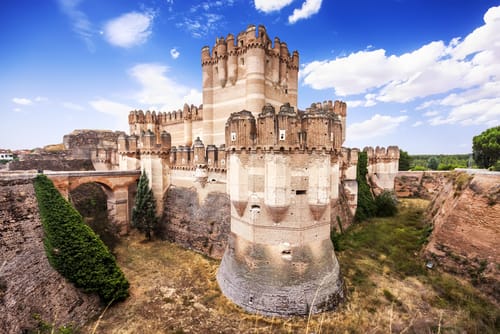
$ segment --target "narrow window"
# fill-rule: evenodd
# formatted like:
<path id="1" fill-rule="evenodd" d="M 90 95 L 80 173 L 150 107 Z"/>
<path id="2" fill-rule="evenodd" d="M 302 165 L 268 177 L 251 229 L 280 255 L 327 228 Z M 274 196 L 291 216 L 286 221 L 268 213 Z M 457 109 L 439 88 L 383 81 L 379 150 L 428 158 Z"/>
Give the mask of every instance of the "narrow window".
<path id="1" fill-rule="evenodd" d="M 279 139 L 280 141 L 284 141 L 286 137 L 286 130 L 281 130 L 280 128 L 279 133 Z"/>
<path id="2" fill-rule="evenodd" d="M 306 190 L 297 190 L 295 191 L 296 195 L 304 195 L 306 194 Z"/>
<path id="3" fill-rule="evenodd" d="M 235 132 L 231 132 L 231 141 L 234 141 L 232 142 L 236 141 L 236 133 Z"/>

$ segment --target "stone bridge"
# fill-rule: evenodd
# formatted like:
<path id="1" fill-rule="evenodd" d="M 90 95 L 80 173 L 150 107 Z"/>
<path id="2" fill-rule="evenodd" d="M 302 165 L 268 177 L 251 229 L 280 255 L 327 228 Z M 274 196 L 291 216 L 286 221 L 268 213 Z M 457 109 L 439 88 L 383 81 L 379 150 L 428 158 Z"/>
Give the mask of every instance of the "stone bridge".
<path id="1" fill-rule="evenodd" d="M 130 218 L 135 196 L 137 185 L 141 172 L 137 170 L 129 171 L 73 171 L 65 172 L 48 171 L 44 173 L 53 181 L 55 186 L 66 199 L 69 199 L 70 192 L 79 186 L 86 183 L 95 183 L 99 184 L 107 196 L 108 212 L 118 226 L 122 235 L 128 232 L 130 224 Z"/>

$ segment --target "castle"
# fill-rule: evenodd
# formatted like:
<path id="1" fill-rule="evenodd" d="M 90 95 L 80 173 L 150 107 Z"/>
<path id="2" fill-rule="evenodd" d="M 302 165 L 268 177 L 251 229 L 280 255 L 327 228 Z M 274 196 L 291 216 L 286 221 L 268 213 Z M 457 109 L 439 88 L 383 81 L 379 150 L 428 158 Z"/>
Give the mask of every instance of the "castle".
<path id="1" fill-rule="evenodd" d="M 231 230 L 217 278 L 223 294 L 248 311 L 271 315 L 309 314 L 334 308 L 344 296 L 338 263 L 330 239 L 331 226 L 336 224 L 339 216 L 352 218 L 356 210 L 357 196 L 356 169 L 358 150 L 345 148 L 347 105 L 342 101 L 315 103 L 305 110 L 299 110 L 297 104 L 299 54 L 296 50 L 290 55 L 286 44 L 277 38 L 271 41 L 264 27 L 251 25 L 235 39 L 233 35 L 217 38 L 214 48 L 203 47 L 201 51 L 203 90 L 203 104 L 199 106 L 185 104 L 182 110 L 170 112 L 132 111 L 129 115 L 130 135 L 121 134 L 118 138 L 119 169 L 142 169 L 148 174 L 160 213 L 163 209 L 163 196 L 168 187 L 196 187 L 200 202 L 208 192 L 224 192 L 229 194 L 231 205 Z M 391 190 L 400 151 L 392 147 L 387 150 L 379 148 L 369 151 L 369 168 L 372 180 Z"/>

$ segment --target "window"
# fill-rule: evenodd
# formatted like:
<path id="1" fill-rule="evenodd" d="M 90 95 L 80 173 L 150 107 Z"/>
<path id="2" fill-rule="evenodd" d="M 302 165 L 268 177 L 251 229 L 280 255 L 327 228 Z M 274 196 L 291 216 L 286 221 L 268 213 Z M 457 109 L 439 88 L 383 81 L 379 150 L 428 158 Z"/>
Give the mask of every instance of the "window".
<path id="1" fill-rule="evenodd" d="M 279 133 L 279 139 L 280 141 L 284 141 L 286 137 L 286 130 L 281 130 L 280 128 Z"/>
<path id="2" fill-rule="evenodd" d="M 297 190 L 295 191 L 296 195 L 304 195 L 306 194 L 306 190 Z"/>
<path id="3" fill-rule="evenodd" d="M 231 132 L 231 141 L 234 141 L 232 142 L 236 141 L 236 132 Z"/>

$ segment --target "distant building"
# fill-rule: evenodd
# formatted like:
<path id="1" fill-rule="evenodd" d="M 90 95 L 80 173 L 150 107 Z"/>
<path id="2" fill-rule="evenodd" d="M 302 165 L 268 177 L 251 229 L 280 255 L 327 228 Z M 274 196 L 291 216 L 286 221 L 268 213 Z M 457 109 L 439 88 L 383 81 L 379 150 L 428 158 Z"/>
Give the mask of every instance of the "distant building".
<path id="1" fill-rule="evenodd" d="M 5 160 L 10 161 L 14 159 L 13 154 L 11 151 L 7 150 L 0 150 L 0 160 Z"/>

